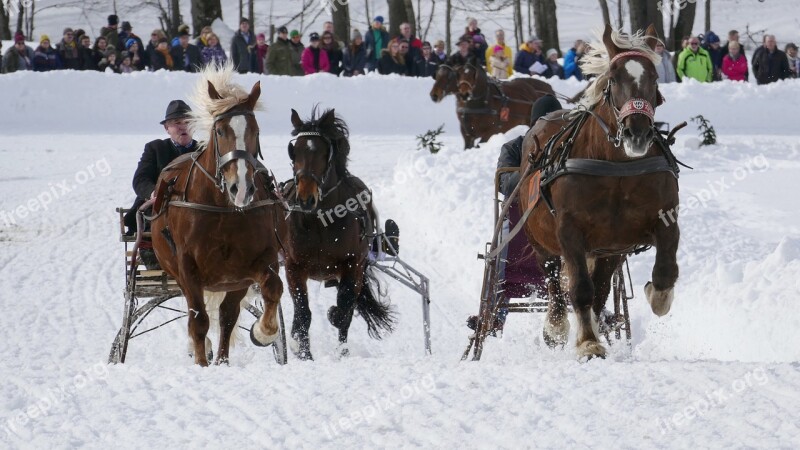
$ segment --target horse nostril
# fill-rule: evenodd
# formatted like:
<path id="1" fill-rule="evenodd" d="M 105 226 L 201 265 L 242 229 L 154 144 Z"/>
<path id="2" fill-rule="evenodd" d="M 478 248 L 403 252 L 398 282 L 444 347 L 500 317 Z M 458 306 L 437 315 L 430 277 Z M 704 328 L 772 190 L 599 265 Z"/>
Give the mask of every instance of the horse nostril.
<path id="1" fill-rule="evenodd" d="M 633 138 L 633 133 L 631 129 L 629 128 L 624 128 L 622 133 L 625 138 Z"/>
<path id="2" fill-rule="evenodd" d="M 253 185 L 251 185 L 248 187 L 247 194 L 250 198 L 251 197 L 254 195 L 255 191 L 255 186 Z"/>
<path id="3" fill-rule="evenodd" d="M 238 192 L 238 187 L 235 183 L 230 186 L 230 192 L 234 195 L 236 195 Z"/>

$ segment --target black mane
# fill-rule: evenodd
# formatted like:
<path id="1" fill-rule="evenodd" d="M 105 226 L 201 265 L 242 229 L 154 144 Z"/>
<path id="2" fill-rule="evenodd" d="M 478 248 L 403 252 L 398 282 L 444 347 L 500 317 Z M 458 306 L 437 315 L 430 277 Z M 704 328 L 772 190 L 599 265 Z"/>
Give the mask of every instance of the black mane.
<path id="1" fill-rule="evenodd" d="M 303 121 L 303 124 L 293 130 L 292 135 L 295 136 L 299 133 L 304 132 L 317 132 L 328 139 L 333 145 L 333 157 L 334 167 L 337 173 L 341 177 L 345 177 L 349 175 L 347 166 L 350 148 L 349 141 L 349 130 L 345 121 L 336 115 L 334 109 L 327 109 L 320 114 L 317 105 L 312 110 L 310 119 Z"/>

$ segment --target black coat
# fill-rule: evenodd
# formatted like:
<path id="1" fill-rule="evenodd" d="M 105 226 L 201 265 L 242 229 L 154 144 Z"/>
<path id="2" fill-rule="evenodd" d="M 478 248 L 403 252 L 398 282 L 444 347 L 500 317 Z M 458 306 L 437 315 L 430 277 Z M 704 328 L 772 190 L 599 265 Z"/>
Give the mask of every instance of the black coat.
<path id="1" fill-rule="evenodd" d="M 402 64 L 395 61 L 389 53 L 389 52 L 384 50 L 383 54 L 378 63 L 378 72 L 383 75 L 386 75 L 394 73 L 401 75 L 408 75 L 408 66 L 404 63 Z"/>
<path id="2" fill-rule="evenodd" d="M 431 55 L 430 59 L 426 60 L 422 57 L 415 62 L 414 75 L 418 77 L 429 77 L 434 78 L 440 64 L 439 59 L 435 55 Z"/>
<path id="3" fill-rule="evenodd" d="M 253 61 L 251 54 L 256 44 L 256 38 L 252 31 L 248 31 L 248 40 L 245 39 L 241 30 L 238 30 L 234 35 L 231 44 L 230 58 L 239 73 L 246 73 L 251 72 L 255 69 L 252 65 Z"/>
<path id="4" fill-rule="evenodd" d="M 163 169 L 173 160 L 182 154 L 197 150 L 197 145 L 196 140 L 192 142 L 191 147 L 187 150 L 179 149 L 173 144 L 171 139 L 165 139 L 152 141 L 146 144 L 136 170 L 133 177 L 132 185 L 137 197 L 129 213 L 125 217 L 125 225 L 131 230 L 136 230 L 135 219 L 135 211 L 153 194 L 158 177 Z"/>
<path id="5" fill-rule="evenodd" d="M 202 67 L 202 56 L 198 48 L 190 43 L 185 49 L 180 45 L 173 47 L 170 51 L 174 65 L 173 70 L 179 71 L 198 72 L 200 67 Z M 188 54 L 189 64 L 188 68 L 184 63 L 184 55 Z"/>
<path id="6" fill-rule="evenodd" d="M 752 64 L 753 68 L 753 72 L 758 84 L 765 84 L 784 79 L 791 78 L 791 72 L 789 67 L 787 55 L 782 51 L 777 49 L 771 53 L 764 48 L 761 51 L 757 51 L 754 55 Z"/>
<path id="7" fill-rule="evenodd" d="M 334 43 L 331 49 L 324 49 L 327 54 L 329 62 L 329 68 L 328 72 L 338 76 L 340 75 L 343 69 L 342 67 L 343 57 L 343 51 L 338 48 L 338 44 Z"/>
<path id="8" fill-rule="evenodd" d="M 366 49 L 364 44 L 356 47 L 352 44 L 345 49 L 343 53 L 343 68 L 344 76 L 353 76 L 355 71 L 358 71 L 362 76 L 365 72 L 366 60 Z"/>

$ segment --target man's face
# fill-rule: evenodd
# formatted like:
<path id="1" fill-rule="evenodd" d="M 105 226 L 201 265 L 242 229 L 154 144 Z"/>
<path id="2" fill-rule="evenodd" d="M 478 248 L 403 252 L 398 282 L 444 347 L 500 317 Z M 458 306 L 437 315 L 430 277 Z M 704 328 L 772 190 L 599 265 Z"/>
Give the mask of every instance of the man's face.
<path id="1" fill-rule="evenodd" d="M 473 19 L 468 22 L 468 27 L 472 30 L 473 30 L 477 29 L 478 25 L 478 23 L 476 19 Z"/>
<path id="2" fill-rule="evenodd" d="M 734 41 L 738 42 L 739 40 L 739 34 L 737 33 L 733 33 L 729 34 L 729 41 Z"/>
<path id="3" fill-rule="evenodd" d="M 328 32 L 333 33 L 334 29 L 333 23 L 331 22 L 325 22 L 323 30 L 323 32 Z"/>
<path id="4" fill-rule="evenodd" d="M 15 43 L 15 48 L 17 48 L 17 50 L 21 51 L 25 49 L 25 42 L 23 41 L 19 41 Z"/>
<path id="5" fill-rule="evenodd" d="M 91 42 L 90 38 L 86 37 L 83 37 L 81 40 L 81 45 L 86 48 L 89 48 L 91 44 Z"/>
<path id="6" fill-rule="evenodd" d="M 776 43 L 776 39 L 771 36 L 765 40 L 765 46 L 768 50 L 772 51 L 776 49 L 777 44 Z"/>
<path id="7" fill-rule="evenodd" d="M 399 46 L 399 48 L 400 54 L 404 55 L 408 53 L 409 49 L 409 44 L 407 43 L 401 43 Z"/>
<path id="8" fill-rule="evenodd" d="M 156 33 L 151 33 L 151 40 L 152 42 L 156 42 L 158 41 L 159 35 Z"/>
<path id="9" fill-rule="evenodd" d="M 497 43 L 502 44 L 504 44 L 505 35 L 503 30 L 498 30 L 495 35 Z"/>
<path id="10" fill-rule="evenodd" d="M 288 32 L 278 32 L 280 33 L 278 35 L 280 39 L 282 39 L 286 40 L 288 37 Z"/>
<path id="11" fill-rule="evenodd" d="M 295 35 L 297 36 L 292 37 L 292 41 L 295 43 L 299 43 L 301 39 L 301 36 L 299 35 Z"/>
<path id="12" fill-rule="evenodd" d="M 689 40 L 689 46 L 693 52 L 697 53 L 699 49 L 699 41 L 697 38 L 693 38 Z"/>
<path id="13" fill-rule="evenodd" d="M 537 40 L 533 42 L 533 48 L 536 52 L 540 52 L 541 50 L 541 48 L 542 42 Z"/>
<path id="14" fill-rule="evenodd" d="M 73 41 L 74 35 L 72 32 L 68 32 L 63 35 L 64 40 L 66 43 L 70 43 Z"/>
<path id="15" fill-rule="evenodd" d="M 409 37 L 411 34 L 411 28 L 409 24 L 402 24 L 400 28 L 401 34 L 405 37 Z"/>
<path id="16" fill-rule="evenodd" d="M 185 48 L 188 46 L 189 42 L 189 36 L 187 35 L 183 35 L 179 37 L 180 43 L 180 45 Z"/>
<path id="17" fill-rule="evenodd" d="M 458 45 L 461 54 L 466 54 L 468 53 L 470 49 L 470 45 L 469 42 L 464 41 L 460 43 Z"/>
<path id="18" fill-rule="evenodd" d="M 178 119 L 172 119 L 167 121 L 164 125 L 165 129 L 172 140 L 181 146 L 187 146 L 191 143 L 192 139 L 189 133 L 188 121 L 184 118 L 180 118 Z"/>
<path id="19" fill-rule="evenodd" d="M 431 47 L 427 46 L 423 46 L 422 50 L 424 58 L 429 58 L 431 54 Z"/>
<path id="20" fill-rule="evenodd" d="M 240 25 L 240 29 L 243 33 L 247 33 L 249 30 L 250 25 L 249 24 L 248 22 L 242 22 Z"/>

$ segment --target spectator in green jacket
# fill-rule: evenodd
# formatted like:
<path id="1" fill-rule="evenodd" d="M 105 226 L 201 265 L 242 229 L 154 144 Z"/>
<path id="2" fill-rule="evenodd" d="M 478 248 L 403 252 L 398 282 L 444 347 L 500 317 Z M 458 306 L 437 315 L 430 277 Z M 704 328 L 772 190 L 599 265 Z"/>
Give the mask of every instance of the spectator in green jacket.
<path id="1" fill-rule="evenodd" d="M 119 19 L 117 15 L 112 14 L 108 16 L 108 26 L 101 28 L 100 35 L 105 38 L 108 45 L 112 45 L 115 49 L 125 47 L 120 45 L 118 29 Z"/>
<path id="2" fill-rule="evenodd" d="M 291 45 L 288 38 L 288 31 L 285 26 L 281 26 L 278 30 L 278 36 L 275 42 L 269 48 L 267 53 L 266 62 L 267 70 L 270 75 L 277 75 L 292 76 L 294 71 L 292 60 L 292 52 Z"/>
<path id="3" fill-rule="evenodd" d="M 301 40 L 302 40 L 302 36 L 298 30 L 292 30 L 289 35 L 290 37 L 290 47 L 292 51 L 292 63 L 293 71 L 292 75 L 297 76 L 304 76 L 305 74 L 301 63 L 302 57 L 305 47 Z"/>
<path id="4" fill-rule="evenodd" d="M 714 67 L 709 54 L 706 50 L 700 47 L 700 42 L 697 36 L 692 36 L 689 41 L 689 45 L 680 53 L 676 69 L 678 76 L 682 81 L 688 78 L 692 78 L 700 82 L 712 82 Z"/>

